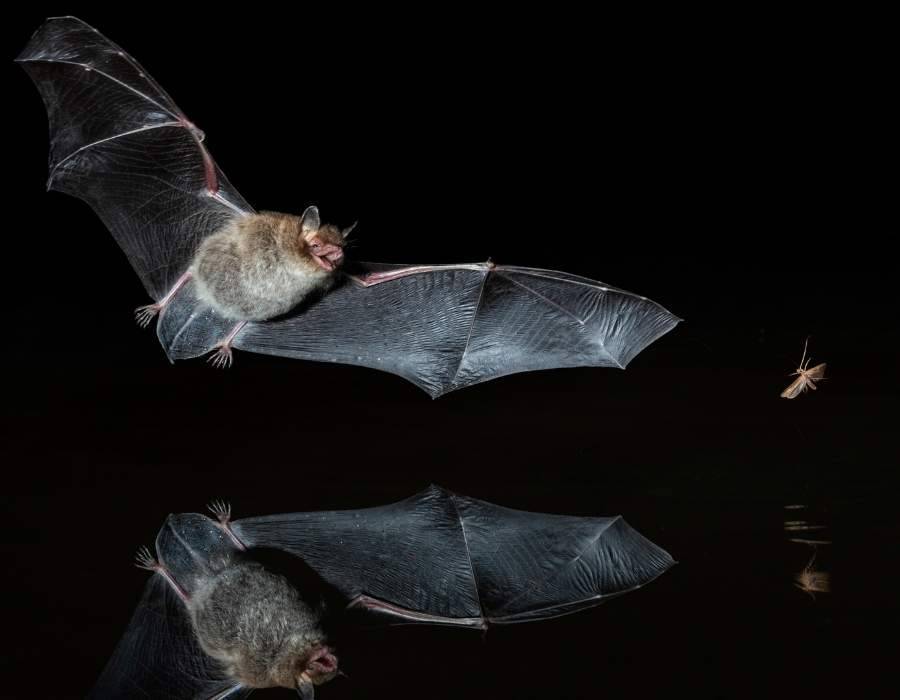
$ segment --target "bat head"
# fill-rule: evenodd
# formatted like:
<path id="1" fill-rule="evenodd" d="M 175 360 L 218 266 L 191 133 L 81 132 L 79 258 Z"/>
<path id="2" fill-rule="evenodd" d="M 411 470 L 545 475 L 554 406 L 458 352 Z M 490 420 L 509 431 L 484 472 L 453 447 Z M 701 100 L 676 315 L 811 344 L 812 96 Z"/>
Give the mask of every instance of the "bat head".
<path id="1" fill-rule="evenodd" d="M 317 207 L 309 206 L 301 217 L 301 236 L 306 246 L 307 251 L 315 263 L 328 272 L 332 272 L 342 263 L 344 255 L 343 250 L 346 238 L 353 226 L 343 231 L 330 224 L 321 224 Z"/>
<path id="2" fill-rule="evenodd" d="M 327 646 L 318 646 L 310 653 L 302 663 L 296 679 L 296 689 L 299 695 L 305 699 L 313 697 L 313 686 L 322 684 L 334 678 L 338 673 L 338 661 L 332 650 Z"/>

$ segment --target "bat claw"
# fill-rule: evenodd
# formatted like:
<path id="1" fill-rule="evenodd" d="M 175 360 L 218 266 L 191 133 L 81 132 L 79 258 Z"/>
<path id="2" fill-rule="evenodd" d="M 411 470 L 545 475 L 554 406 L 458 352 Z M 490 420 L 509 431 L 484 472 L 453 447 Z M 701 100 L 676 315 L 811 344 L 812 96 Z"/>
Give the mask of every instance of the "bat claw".
<path id="1" fill-rule="evenodd" d="M 157 315 L 162 308 L 160 304 L 155 303 L 143 306 L 137 308 L 134 313 L 137 324 L 142 328 L 146 328 Z"/>
<path id="2" fill-rule="evenodd" d="M 211 355 L 208 361 L 214 368 L 227 368 L 232 365 L 233 355 L 231 348 L 227 345 L 222 345 Z"/>
<path id="3" fill-rule="evenodd" d="M 158 561 L 152 555 L 147 547 L 145 546 L 139 548 L 135 555 L 135 565 L 139 568 L 154 571 L 159 567 Z"/>
<path id="4" fill-rule="evenodd" d="M 231 508 L 230 503 L 220 500 L 215 500 L 206 506 L 217 518 L 223 525 L 229 522 L 231 517 Z"/>

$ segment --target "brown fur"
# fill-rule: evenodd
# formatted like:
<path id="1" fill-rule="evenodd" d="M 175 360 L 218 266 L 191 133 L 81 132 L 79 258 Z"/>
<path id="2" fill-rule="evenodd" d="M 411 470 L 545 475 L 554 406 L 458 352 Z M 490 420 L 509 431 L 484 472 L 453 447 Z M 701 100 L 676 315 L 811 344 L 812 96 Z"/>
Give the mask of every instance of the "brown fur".
<path id="1" fill-rule="evenodd" d="M 336 670 L 319 674 L 309 662 L 317 651 L 328 648 L 321 622 L 322 611 L 307 604 L 284 577 L 270 572 L 256 563 L 235 561 L 209 580 L 188 603 L 194 628 L 201 645 L 208 654 L 221 662 L 230 677 L 248 688 L 280 687 L 295 688 L 306 679 L 316 685 L 326 682 L 335 676 Z"/>
<path id="2" fill-rule="evenodd" d="M 266 320 L 288 312 L 312 293 L 327 291 L 333 282 L 334 271 L 328 272 L 315 263 L 305 235 L 314 234 L 322 243 L 343 246 L 343 235 L 335 226 L 323 225 L 316 229 L 304 228 L 304 217 L 273 212 L 265 212 L 234 219 L 201 243 L 191 267 L 198 297 L 226 317 L 239 321 L 257 321 Z"/>

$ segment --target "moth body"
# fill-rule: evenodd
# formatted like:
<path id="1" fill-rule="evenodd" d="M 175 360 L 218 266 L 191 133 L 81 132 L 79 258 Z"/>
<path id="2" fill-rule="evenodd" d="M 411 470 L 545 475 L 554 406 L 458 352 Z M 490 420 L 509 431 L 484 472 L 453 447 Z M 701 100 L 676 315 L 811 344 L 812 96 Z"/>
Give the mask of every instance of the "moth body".
<path id="1" fill-rule="evenodd" d="M 780 397 L 788 399 L 793 399 L 809 389 L 816 390 L 815 383 L 825 378 L 824 374 L 826 367 L 826 363 L 822 363 L 810 368 L 808 367 L 810 360 L 806 360 L 806 353 L 808 345 L 808 337 L 804 347 L 804 352 L 798 369 L 791 374 L 798 377 L 788 387 L 781 392 Z"/>
<path id="2" fill-rule="evenodd" d="M 807 565 L 794 577 L 794 584 L 797 588 L 815 598 L 815 593 L 829 593 L 831 590 L 831 583 L 830 574 L 825 571 L 814 569 L 815 553 Z"/>

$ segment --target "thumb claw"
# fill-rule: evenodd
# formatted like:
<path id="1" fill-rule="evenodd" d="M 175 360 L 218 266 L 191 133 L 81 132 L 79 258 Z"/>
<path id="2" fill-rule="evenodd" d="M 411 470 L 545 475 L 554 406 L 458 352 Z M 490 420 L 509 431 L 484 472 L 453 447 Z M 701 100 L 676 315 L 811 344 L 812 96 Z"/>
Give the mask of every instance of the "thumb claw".
<path id="1" fill-rule="evenodd" d="M 304 672 L 298 680 L 296 688 L 298 695 L 304 700 L 314 700 L 315 691 L 313 683 Z"/>

